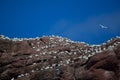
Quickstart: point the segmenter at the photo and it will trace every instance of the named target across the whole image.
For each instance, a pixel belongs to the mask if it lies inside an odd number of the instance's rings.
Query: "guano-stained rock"
[[[79,42],[74,42],[68,39],[56,36],[47,36],[40,38],[24,39],[20,39],[14,38],[16,39],[10,39],[3,36],[0,36],[0,80],[120,80],[120,37],[113,38],[107,42],[103,44],[99,45],[89,45],[85,43]]]

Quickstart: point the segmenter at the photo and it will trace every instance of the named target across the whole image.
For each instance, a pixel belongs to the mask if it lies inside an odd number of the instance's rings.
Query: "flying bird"
[[[103,29],[106,29],[109,28],[101,24],[98,25]]]

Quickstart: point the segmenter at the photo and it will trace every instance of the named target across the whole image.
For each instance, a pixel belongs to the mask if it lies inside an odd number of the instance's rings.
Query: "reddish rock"
[[[117,80],[117,78],[114,72],[105,70],[103,69],[94,69],[92,72],[95,80]]]
[[[120,78],[120,37],[114,38],[104,44],[98,45],[100,46],[94,45],[94,46],[86,44],[87,43],[77,43],[64,38],[54,37],[56,36],[38,38],[34,39],[27,39],[22,40],[18,39],[19,40],[13,39],[8,39],[4,37],[1,36],[0,39],[0,80],[119,80]]]

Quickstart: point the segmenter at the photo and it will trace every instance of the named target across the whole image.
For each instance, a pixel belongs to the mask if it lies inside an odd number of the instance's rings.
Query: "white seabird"
[[[105,29],[109,28],[101,24],[98,25],[103,29],[103,28]]]

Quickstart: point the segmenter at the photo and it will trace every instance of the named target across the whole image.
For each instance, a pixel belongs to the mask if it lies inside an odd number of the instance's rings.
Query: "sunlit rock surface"
[[[57,36],[46,36],[39,38],[40,37],[26,39],[28,38],[20,38],[22,39],[15,38],[11,39],[2,35],[0,37],[0,80],[120,80],[120,37],[113,38],[105,43],[98,45],[90,45],[86,43],[82,42],[75,42],[68,39]]]

